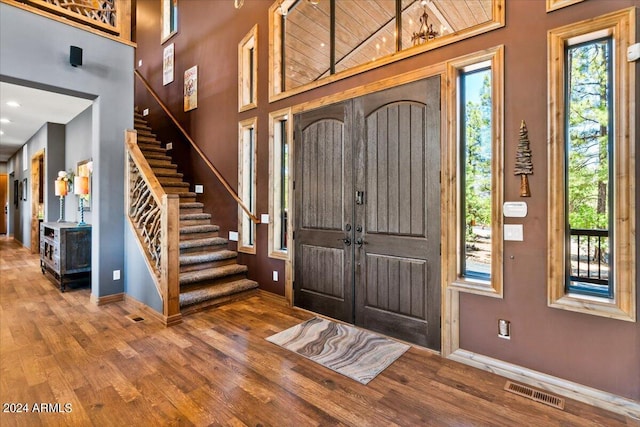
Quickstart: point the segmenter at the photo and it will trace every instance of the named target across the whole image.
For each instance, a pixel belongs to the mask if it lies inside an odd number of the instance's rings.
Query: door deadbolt
[[[364,191],[356,191],[355,196],[355,201],[357,205],[363,205],[364,203]]]

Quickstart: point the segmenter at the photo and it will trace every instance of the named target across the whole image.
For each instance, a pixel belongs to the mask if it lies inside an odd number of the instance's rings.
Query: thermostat
[[[526,217],[528,212],[527,202],[505,202],[503,205],[503,215],[506,217]]]

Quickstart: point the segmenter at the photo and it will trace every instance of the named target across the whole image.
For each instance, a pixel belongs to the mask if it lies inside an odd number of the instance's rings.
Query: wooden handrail
[[[192,139],[163,102],[147,81],[138,70],[134,70],[135,74],[160,106],[169,117],[182,134],[189,142],[193,148],[226,189],[227,191],[237,203],[255,224],[260,224],[260,219],[249,210],[238,195],[237,193],[204,154]]]

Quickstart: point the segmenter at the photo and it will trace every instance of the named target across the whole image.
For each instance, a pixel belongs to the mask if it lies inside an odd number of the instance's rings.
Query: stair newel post
[[[179,224],[179,196],[176,194],[164,194],[162,200],[162,217],[161,221],[162,235],[162,244],[161,255],[162,263],[161,272],[162,287],[164,291],[163,310],[167,320],[167,324],[171,324],[181,319],[181,315],[179,301],[180,290],[179,279],[179,243],[180,239]]]

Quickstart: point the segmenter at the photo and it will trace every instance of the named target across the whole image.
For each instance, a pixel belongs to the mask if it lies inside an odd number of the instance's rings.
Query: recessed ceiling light
[[[6,105],[12,107],[20,107],[20,104],[18,102],[14,101],[10,101],[6,102]]]
[[[9,119],[5,118],[0,118],[0,123],[5,123],[7,124],[12,122]]]

